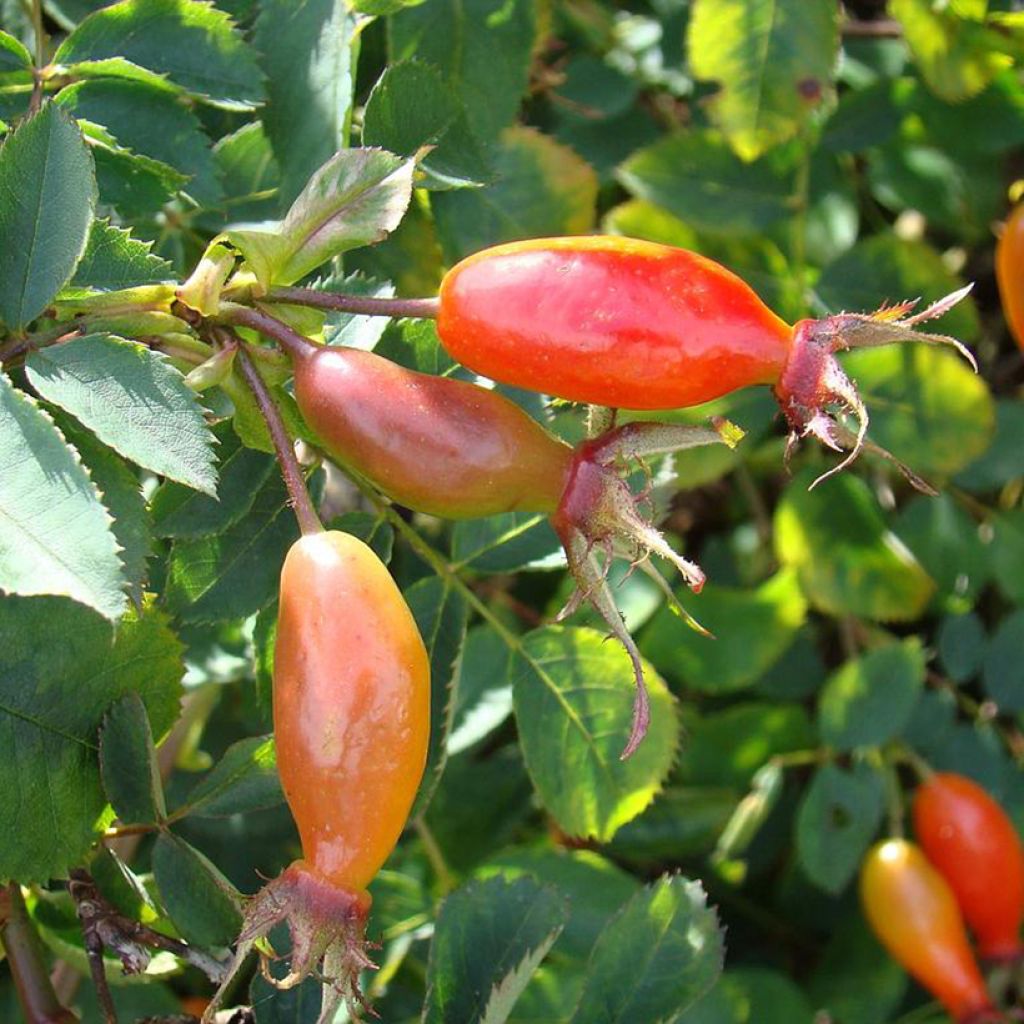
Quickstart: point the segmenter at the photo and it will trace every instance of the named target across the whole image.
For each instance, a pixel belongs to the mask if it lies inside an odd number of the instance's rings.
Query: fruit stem
[[[253,308],[233,303],[222,303],[220,312],[224,319],[230,323],[250,328],[276,341],[294,358],[302,358],[311,354],[320,347],[279,319]]]
[[[239,345],[237,360],[242,375],[253,394],[262,415],[266,423],[276,452],[282,475],[291,498],[291,503],[303,535],[321,532],[323,528],[306,487],[303,474],[295,454],[294,445],[286,429],[280,413],[261,376],[251,359],[246,348],[234,333],[230,331]]]
[[[308,306],[315,308],[355,314],[401,318],[437,318],[439,303],[438,297],[418,298],[390,298],[340,294],[299,287],[277,287],[270,290],[265,299],[270,301]]]

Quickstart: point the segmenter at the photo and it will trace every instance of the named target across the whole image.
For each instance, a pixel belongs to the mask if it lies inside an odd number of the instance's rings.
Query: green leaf
[[[55,102],[78,118],[102,126],[125,148],[174,168],[189,179],[183,190],[199,205],[217,205],[223,197],[211,150],[211,142],[204,132],[197,116],[180,102],[174,90],[121,79],[95,79],[70,84],[57,94]]]
[[[288,549],[300,535],[284,484],[277,474],[272,474],[257,495],[249,513],[221,533],[177,541],[172,548],[165,597],[167,608],[187,622],[213,622],[245,617],[265,606],[276,597],[280,569]]]
[[[325,344],[355,348],[368,351],[374,349],[389,325],[388,318],[336,312],[329,312],[326,316],[323,330]],[[315,289],[330,292],[379,298],[392,298],[395,294],[395,287],[390,282],[381,282],[357,273],[340,277],[332,276],[325,281],[316,281]],[[419,323],[424,322],[411,320],[406,323]]]
[[[113,291],[136,286],[173,280],[172,264],[150,252],[152,243],[133,238],[130,232],[113,225],[109,221],[97,220],[92,223],[85,250],[69,285],[63,290],[62,295],[86,291]]]
[[[897,537],[888,530],[871,492],[861,480],[849,474],[829,479],[812,491],[807,489],[817,474],[804,470],[793,479],[775,510],[775,550],[781,564],[795,568],[806,595],[814,608],[836,615],[853,614],[885,622],[914,620],[923,612],[934,592],[936,585]]]
[[[323,984],[313,976],[292,988],[281,989],[257,972],[250,983],[249,996],[256,1024],[314,1024],[319,1020],[322,1001]]]
[[[289,284],[303,277],[330,259],[348,250],[380,241],[399,224],[411,197],[413,164],[385,151],[374,149],[352,149],[339,152],[314,174],[275,232],[245,229],[229,229],[225,235],[246,257],[262,284]]]
[[[537,35],[535,5],[529,0],[433,0],[418,6],[408,7],[389,19],[389,62],[393,65],[414,57],[437,67],[456,96],[465,106],[469,127],[474,135],[486,145],[496,140],[503,129],[512,124],[527,90],[530,66]]]
[[[16,71],[30,71],[33,65],[32,55],[26,47],[17,39],[6,32],[0,31],[0,75]]]
[[[482,188],[438,193],[432,197],[431,205],[445,258],[449,263],[492,244],[523,238],[584,233],[591,230],[595,222],[598,181],[593,169],[570,150],[532,128],[517,126],[505,130],[493,154],[497,181]]]
[[[276,768],[276,753],[273,736],[258,736],[241,740],[231,745],[213,768],[189,793],[184,804],[173,812],[176,820],[187,815],[208,818],[223,818],[281,805],[285,799]]]
[[[525,764],[541,801],[566,834],[608,841],[619,827],[642,812],[660,788],[674,760],[679,735],[673,700],[662,681],[649,666],[645,671],[651,702],[650,730],[636,752],[625,762],[619,758],[630,732],[634,688],[632,668],[625,651],[616,644],[607,644],[595,630],[546,627],[526,635],[512,667],[515,712]]]
[[[660,1021],[674,1019],[709,990],[721,974],[724,957],[723,934],[714,911],[706,906],[706,895],[699,882],[676,876],[663,876],[632,898],[603,931],[593,950],[579,1004],[571,1020],[576,1024],[611,1024],[622,1021]],[[629,970],[623,970],[623,954],[629,950]]]
[[[876,649],[856,659],[848,661],[828,679],[820,695],[818,715],[822,741],[838,750],[848,750],[865,746],[877,746],[898,735],[909,720],[922,689],[925,671],[925,657],[919,641],[914,637]]]
[[[154,492],[151,503],[155,534],[160,537],[193,538],[221,532],[234,524],[249,512],[260,490],[277,466],[274,458],[262,452],[242,446],[230,424],[219,424],[212,431],[217,441],[216,496],[202,493],[173,481],[167,481]]]
[[[447,743],[448,754],[452,755],[472,747],[504,722],[512,713],[512,686],[509,676],[513,651],[509,644],[508,639],[487,623],[481,623],[468,631],[459,664],[452,711],[452,724]]]
[[[141,605],[144,585],[148,572],[147,563],[152,547],[151,524],[138,477],[129,465],[71,417],[59,410],[53,410],[55,423],[67,441],[78,453],[105,507],[112,517],[110,526],[119,549],[118,553],[128,585],[128,593],[137,606]]]
[[[327,528],[333,530],[338,530],[352,534],[368,545],[385,565],[391,561],[394,540],[394,530],[390,523],[380,514],[374,514],[355,511],[346,513],[331,520]]]
[[[1019,438],[1024,435],[1024,403],[1005,399],[996,402],[996,418],[995,433],[989,448],[956,477],[956,483],[973,491],[993,490],[1012,480],[1024,475],[1024,446],[1020,445]]]
[[[904,36],[916,62],[929,87],[939,96],[949,102],[964,100],[982,91],[999,71],[1012,63],[1012,59],[1002,51],[997,33],[978,20],[962,16],[957,6],[936,6],[928,0],[892,0],[890,11],[902,24]]]
[[[724,971],[718,984],[694,1006],[677,1019],[676,1024],[771,1024],[812,1024],[813,1012],[800,988],[784,974],[763,968],[749,967]]]
[[[5,240],[0,249],[0,317],[12,330],[23,326],[40,314],[70,278],[84,251],[98,197],[93,161],[72,118],[49,102],[38,113],[21,122],[13,132],[7,135],[0,151],[0,194],[5,198],[0,207],[0,236]]]
[[[897,103],[897,83],[885,77],[863,88],[852,89],[844,93],[822,131],[821,144],[824,149],[835,153],[860,152],[885,143],[899,130],[903,114]]]
[[[451,730],[455,701],[454,689],[457,678],[458,663],[465,640],[468,617],[468,606],[463,593],[441,577],[431,576],[417,582],[403,594],[414,617],[430,658],[431,699],[430,720],[430,740],[423,777],[411,815],[422,814],[434,793],[447,759],[447,741]]]
[[[130,693],[114,704],[104,717],[99,736],[100,742],[99,751],[101,774],[105,792],[120,820],[126,823],[150,824],[160,821],[166,816],[166,807],[153,739],[145,707],[137,693]]]
[[[881,233],[862,240],[824,269],[816,287],[817,293],[830,311],[872,311],[884,303],[920,297],[922,304],[930,303],[962,287],[963,283],[946,268],[939,253],[923,242],[904,241],[891,234]],[[928,330],[948,334],[967,342],[977,337],[979,330],[977,310],[973,300],[968,296],[940,319],[929,325]]]
[[[418,184],[428,188],[439,189],[477,185],[492,181],[496,173],[490,158],[470,129],[465,110],[435,67],[414,59],[390,65],[375,85],[366,104],[363,127],[363,142],[367,145],[378,145],[404,156],[414,156],[425,144],[434,147],[420,162],[419,169],[425,177]]]
[[[810,748],[816,744],[815,732],[803,707],[797,703],[770,704],[766,702],[745,702],[699,717],[692,715],[685,718],[686,737],[680,760],[678,777],[689,784],[732,787],[743,792],[749,787],[756,772],[772,756]]]
[[[469,883],[448,896],[441,908],[430,949],[427,977],[427,991],[422,1018],[424,1024],[502,1024],[523,988],[562,930],[568,915],[564,900],[555,888],[540,886],[526,877],[509,882],[499,876],[486,881]]]
[[[696,0],[689,22],[687,44],[691,71],[696,78],[716,81],[720,90],[710,98],[710,115],[742,159],[750,161],[796,134],[832,90],[831,85],[838,54],[838,9],[829,4],[806,4],[801,0]]]
[[[558,944],[558,954],[585,961],[608,920],[639,888],[639,882],[624,871],[592,851],[558,851],[539,847],[529,848],[512,847],[494,857],[478,871],[478,877],[488,877],[496,872],[508,879],[529,875],[539,883],[553,886],[568,897],[570,914]]]
[[[120,623],[115,638],[109,624],[94,612],[66,599],[0,597],[0,731],[7,756],[0,762],[0,827],[8,838],[0,847],[0,877],[15,878],[27,884],[65,876],[68,869],[80,862],[104,825],[97,734],[103,714],[118,697],[135,692],[143,699],[155,735],[162,737],[178,715],[183,670],[181,645],[158,613],[130,614]]]
[[[356,20],[342,0],[314,0],[296,5],[292,0],[262,0],[254,28],[253,43],[260,52],[260,65],[266,76],[267,103],[261,112],[261,119],[281,170],[280,203],[290,204],[317,169],[347,144],[352,102],[354,54],[358,48]]]
[[[966,467],[989,447],[995,430],[995,407],[985,379],[975,374],[960,355],[923,344],[909,347],[892,347],[852,353],[845,361],[845,369],[855,381],[871,413],[870,437],[921,474],[947,477]]]
[[[715,234],[739,235],[759,233],[772,224],[790,215],[790,157],[781,149],[772,149],[756,162],[743,163],[720,136],[710,131],[691,131],[666,136],[655,143],[633,154],[620,168],[618,179],[630,194],[664,208],[695,229]]]
[[[797,817],[796,846],[799,861],[807,876],[819,887],[833,894],[842,892],[853,877],[881,821],[884,804],[883,781],[875,770],[862,763],[849,770],[829,762],[818,769],[800,804]]]
[[[981,540],[979,528],[968,513],[947,493],[937,497],[917,496],[905,506],[895,524],[895,531],[938,585],[938,592],[944,607],[954,610],[962,610],[974,603],[991,576],[989,549]]]
[[[16,595],[61,594],[96,609],[108,619],[117,619],[125,609],[124,573],[109,515],[76,452],[69,448],[49,417],[28,396],[14,389],[4,374],[0,373],[0,511],[6,524],[0,532],[0,589]]]
[[[816,967],[806,986],[814,1004],[845,1024],[884,1024],[891,1019],[901,1002],[907,986],[907,976],[901,967],[882,947],[861,915],[851,913],[846,915],[832,934]]]
[[[172,82],[213,105],[229,110],[250,110],[263,100],[261,75],[251,52],[235,29],[230,17],[209,3],[174,0],[122,0],[90,15],[63,41],[53,58],[54,63],[71,65],[114,58],[120,58],[166,77]]]
[[[983,672],[983,681],[986,693],[996,705],[1001,713],[1018,713],[1024,709],[1024,659],[1020,656],[1024,646],[1024,609],[1017,611],[1003,619],[989,641],[984,655]]]
[[[178,931],[187,941],[201,947],[226,947],[236,938],[242,919],[239,910],[240,896],[231,884],[208,858],[179,837],[169,833],[161,833],[152,852],[154,878],[165,908]]]
[[[975,613],[971,612],[966,614],[950,615],[943,619],[938,632],[938,651],[939,659],[946,674],[955,682],[963,682],[975,675],[981,666],[987,642],[985,626]]]
[[[507,513],[499,515],[457,522],[452,532],[452,560],[454,569],[468,568],[481,572],[507,572],[525,568],[559,568],[565,565],[561,545],[547,518],[533,513]]]
[[[1024,604],[1024,508],[1019,507],[1005,512],[1000,512],[993,516],[991,524],[994,529],[991,545],[990,554],[993,573],[1001,591],[1011,600],[1018,604]]]
[[[707,693],[727,693],[750,686],[761,677],[792,643],[805,619],[806,603],[793,572],[784,572],[773,577],[755,590],[742,590],[707,584],[699,596],[680,594],[681,602],[713,636],[704,636],[693,630],[668,606],[663,604],[641,637],[641,650],[666,677]]]
[[[26,362],[30,382],[42,395],[77,418],[111,448],[145,468],[209,494],[215,494],[216,478],[213,468],[212,440],[195,394],[183,382],[182,376],[162,354],[113,336],[94,334],[34,352]]]

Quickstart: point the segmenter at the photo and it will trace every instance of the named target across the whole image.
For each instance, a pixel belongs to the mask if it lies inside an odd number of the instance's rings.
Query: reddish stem
[[[240,346],[236,358],[243,376],[252,392],[270,433],[284,480],[290,495],[293,508],[301,530],[304,535],[321,532],[323,528],[312,503],[301,468],[296,457],[293,443],[285,427],[279,411],[264,382],[244,346]]]
[[[221,310],[225,319],[231,323],[250,328],[276,341],[294,358],[302,358],[309,355],[320,347],[282,321],[270,315],[250,307],[229,303],[224,303]]]
[[[347,295],[295,287],[280,287],[269,290],[267,300],[307,306],[322,309],[357,314],[398,318],[437,318],[439,302],[438,297],[420,298],[396,298]]]

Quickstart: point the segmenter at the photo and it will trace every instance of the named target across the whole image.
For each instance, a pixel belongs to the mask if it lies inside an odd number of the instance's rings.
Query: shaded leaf
[[[99,736],[99,758],[104,790],[121,822],[148,824],[162,820],[167,813],[153,739],[145,707],[137,693],[130,693],[115,703],[104,717]]]
[[[506,572],[526,568],[560,568],[565,564],[561,545],[547,518],[538,514],[516,512],[457,522],[452,533],[452,560],[456,568],[469,568],[481,572]]]
[[[93,161],[73,120],[56,106],[47,102],[38,113],[21,122],[16,130],[7,135],[0,151],[0,236],[5,242],[0,248],[0,318],[12,329],[19,328],[38,316],[68,281],[84,251],[98,197]]]
[[[1020,656],[1024,645],[1024,609],[1017,611],[1003,619],[988,642],[984,657],[982,677],[986,693],[1003,713],[1012,713],[1024,710],[1024,659]]]
[[[272,736],[258,736],[241,740],[231,745],[213,768],[189,793],[184,805],[175,810],[174,815],[177,819],[186,815],[214,818],[242,814],[279,805],[285,800],[276,768],[276,752]]]
[[[92,222],[85,250],[68,287],[62,294],[86,290],[109,291],[172,280],[173,276],[172,264],[150,252],[152,244],[133,238],[130,232],[103,220]]]

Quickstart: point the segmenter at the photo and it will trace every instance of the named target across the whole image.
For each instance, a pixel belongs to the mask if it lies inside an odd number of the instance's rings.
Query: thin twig
[[[270,301],[307,306],[320,309],[356,314],[397,318],[437,318],[439,302],[438,297],[418,298],[389,298],[339,294],[298,287],[279,287],[271,289],[265,299]]]
[[[293,442],[286,429],[280,413],[263,380],[248,354],[244,345],[239,346],[237,359],[242,375],[252,392],[270,433],[283,477],[291,499],[291,503],[303,535],[321,532],[323,528],[310,497],[301,468],[296,457]],[[239,341],[233,332],[229,332]]]
[[[300,358],[319,348],[316,344],[277,318],[250,307],[231,303],[222,303],[221,312],[223,319],[229,323],[250,328],[279,343],[294,357]]]
[[[44,962],[35,930],[28,915],[19,885],[12,883],[1,893],[6,904],[0,931],[0,936],[15,985],[18,1000],[27,1024],[72,1024],[77,1018],[58,1001]]]

